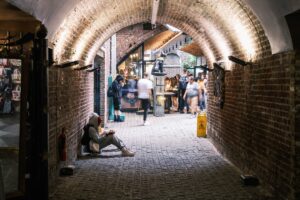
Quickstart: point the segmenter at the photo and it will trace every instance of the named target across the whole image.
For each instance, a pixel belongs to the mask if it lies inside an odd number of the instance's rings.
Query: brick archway
[[[256,173],[260,178],[276,190],[275,195],[281,199],[297,199],[299,192],[297,188],[299,169],[299,139],[295,132],[295,126],[298,119],[295,112],[295,103],[299,98],[295,99],[298,89],[296,84],[299,79],[298,75],[298,54],[286,51],[292,49],[288,41],[289,36],[282,36],[282,33],[289,33],[288,29],[275,23],[267,24],[271,15],[275,20],[281,20],[284,13],[292,9],[283,8],[289,5],[300,5],[291,1],[280,1],[267,0],[263,1],[237,0],[220,1],[216,0],[164,0],[159,10],[157,22],[163,24],[168,23],[182,30],[194,38],[210,64],[215,61],[224,59],[230,53],[246,60],[252,59],[256,65],[243,66],[235,65],[232,71],[227,72],[225,81],[226,87],[224,109],[220,110],[215,105],[213,94],[209,94],[211,98],[209,107],[208,132],[217,149],[241,169]],[[52,34],[49,39],[54,44],[55,56],[58,62],[75,59],[80,59],[89,64],[102,43],[108,39],[111,35],[124,27],[137,23],[150,21],[152,0],[127,0],[117,1],[97,0],[93,5],[90,0],[41,1],[31,0],[8,0],[18,4],[44,22],[56,18],[57,11],[45,16],[43,12],[49,13],[57,9],[61,10],[59,22],[54,26],[50,26]],[[84,73],[66,70],[48,73],[54,83],[49,88],[58,95],[59,102],[52,99],[54,109],[51,111],[57,120],[57,124],[52,122],[52,145],[50,151],[51,169],[54,173],[57,166],[55,159],[55,150],[56,126],[67,125],[70,129],[70,153],[72,159],[77,158],[74,148],[77,144],[78,133],[90,108],[91,89],[87,88],[78,92],[79,87],[73,86],[84,85],[91,86],[92,76]],[[65,5],[59,8],[63,4],[51,5],[62,1]],[[266,6],[257,12],[260,4]],[[274,8],[283,12],[269,10]],[[49,4],[52,9],[45,9]],[[275,49],[278,54],[272,55]],[[209,88],[214,84],[211,80]],[[278,28],[282,30],[277,34]]]
[[[214,2],[206,0],[199,2],[188,0],[184,4],[179,1],[164,1],[159,9],[157,22],[163,24],[170,24],[178,28],[192,36],[199,45],[210,63],[218,60],[227,59],[227,55],[236,54],[246,59],[252,59],[261,56],[262,52],[271,52],[267,37],[263,34],[263,30],[258,20],[252,12],[242,2],[233,0],[215,4]],[[82,59],[87,65],[91,62],[100,46],[114,33],[123,28],[137,23],[146,22],[151,18],[151,1],[149,0],[142,2],[138,1],[130,2],[124,1],[118,4],[115,2],[109,4],[103,1],[92,7],[87,6],[86,0],[83,0],[69,13],[52,39],[54,46],[55,58],[59,61],[74,59]],[[101,8],[102,12],[98,12]]]

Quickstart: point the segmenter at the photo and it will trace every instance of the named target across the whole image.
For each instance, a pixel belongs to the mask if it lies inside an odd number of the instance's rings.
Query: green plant
[[[187,68],[192,67],[196,65],[196,60],[197,60],[195,56],[189,54],[185,54],[182,58],[182,66],[183,68]]]

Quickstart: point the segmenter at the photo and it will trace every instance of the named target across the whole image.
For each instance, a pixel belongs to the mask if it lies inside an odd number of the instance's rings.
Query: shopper
[[[204,111],[206,108],[205,100],[206,98],[206,89],[204,81],[204,76],[202,73],[201,76],[198,80],[199,94],[199,102],[198,100],[199,104],[198,104],[199,106],[201,111]]]
[[[172,91],[174,94],[175,95],[171,97],[172,101],[172,108],[170,108],[174,111],[177,111],[178,109],[178,84],[180,76],[179,74],[175,74],[177,75],[171,78],[171,83]]]
[[[184,99],[186,96],[189,107],[192,115],[191,116],[192,118],[196,117],[197,108],[198,102],[199,88],[197,83],[193,81],[195,80],[194,79],[191,75],[189,78],[189,83],[187,85],[185,93],[183,97]]]
[[[89,147],[89,148],[92,153],[101,153],[101,149],[102,149],[110,145],[113,145],[117,147],[122,152],[122,156],[127,156],[131,157],[135,155],[135,153],[129,150],[120,139],[116,136],[115,137],[115,132],[114,130],[104,131],[100,131],[99,133],[99,125],[100,127],[102,121],[98,114],[96,113],[92,113],[89,119],[88,125],[89,124],[90,125],[88,130],[90,138]]]
[[[207,96],[208,98],[207,91],[208,83],[207,74],[205,73],[203,74],[204,90],[205,90],[204,95],[204,112],[207,108]]]
[[[115,79],[112,84],[113,96],[114,114],[115,118],[114,121],[119,122],[121,122],[120,116],[121,114],[120,108],[121,102],[122,92],[122,88],[124,84],[124,79],[121,75],[117,75]]]
[[[144,126],[149,125],[149,121],[148,123],[147,118],[148,111],[150,104],[150,98],[152,94],[153,85],[151,81],[149,80],[148,73],[144,73],[144,78],[143,78],[138,81],[138,97],[141,101],[142,107],[144,111],[143,116],[143,124]]]
[[[178,93],[179,107],[178,111],[181,113],[185,113],[183,111],[186,106],[186,102],[183,96],[184,96],[186,89],[186,88],[188,81],[187,73],[187,69],[183,69],[183,73],[180,77],[179,82]]]

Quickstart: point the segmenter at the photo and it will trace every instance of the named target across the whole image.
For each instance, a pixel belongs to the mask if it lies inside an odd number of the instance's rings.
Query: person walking
[[[144,73],[144,78],[143,78],[138,81],[138,97],[141,101],[142,107],[144,111],[143,116],[143,124],[144,126],[149,125],[149,121],[148,123],[147,118],[148,111],[150,104],[150,98],[152,94],[151,91],[153,89],[153,85],[151,81],[149,80],[148,73]]]
[[[117,75],[115,79],[112,84],[113,96],[114,114],[115,118],[114,121],[119,122],[121,122],[120,116],[121,114],[120,108],[122,95],[122,88],[124,84],[124,79],[121,75]]]
[[[184,113],[184,108],[186,108],[186,101],[184,97],[183,97],[186,91],[186,89],[188,81],[187,69],[184,68],[183,70],[183,74],[180,76],[179,80],[178,93],[178,97],[179,103],[178,110],[180,113]]]
[[[199,99],[198,103],[199,102],[198,106],[200,107],[200,111],[204,111],[206,107],[205,103],[206,93],[207,93],[204,81],[204,75],[202,74],[200,78],[199,80],[198,78],[197,84],[198,82],[199,92],[199,97],[198,101]]]
[[[187,101],[191,110],[191,118],[192,118],[196,117],[198,101],[199,89],[198,85],[195,81],[194,83],[194,79],[191,75],[189,78],[189,83],[187,85],[186,90],[184,96],[185,99],[187,96]]]

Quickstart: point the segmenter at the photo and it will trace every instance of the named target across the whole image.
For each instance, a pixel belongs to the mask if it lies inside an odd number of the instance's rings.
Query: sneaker
[[[143,125],[146,126],[150,125],[151,124],[147,121],[145,121]]]
[[[192,114],[191,113],[190,119],[195,118],[196,118],[196,115]]]
[[[127,157],[132,157],[136,154],[135,153],[127,149],[123,149],[125,150],[122,150],[122,156]]]

